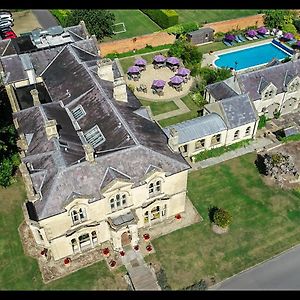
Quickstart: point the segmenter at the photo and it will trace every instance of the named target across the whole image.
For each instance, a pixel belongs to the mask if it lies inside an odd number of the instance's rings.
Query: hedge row
[[[51,14],[56,18],[62,27],[66,27],[68,26],[67,23],[67,16],[70,11],[69,10],[53,9],[54,10],[50,10]]]
[[[162,10],[156,9],[142,9],[144,10],[140,10],[143,12],[156,23],[162,28],[165,29],[174,25],[178,24],[178,17],[179,17],[176,11],[174,10],[168,10],[160,9]]]
[[[196,30],[199,29],[199,26],[197,22],[193,21],[194,22],[187,22],[180,24],[175,25],[170,27],[166,29],[166,32],[172,34],[185,34]]]

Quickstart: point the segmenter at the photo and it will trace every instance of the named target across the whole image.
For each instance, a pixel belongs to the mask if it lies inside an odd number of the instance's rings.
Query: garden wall
[[[173,44],[176,38],[175,35],[169,34],[165,32],[157,32],[150,34],[144,35],[133,38],[118,40],[110,42],[104,42],[99,44],[100,53],[102,58],[103,57],[111,53],[122,53],[134,50],[135,49],[140,49],[145,48],[148,44],[154,47],[157,46],[169,44]]]
[[[249,16],[235,19],[217,22],[209,23],[205,24],[204,27],[209,27],[214,29],[216,34],[218,32],[223,32],[225,33],[234,29],[244,29],[251,26],[255,26],[259,27],[264,25],[264,21],[263,18],[264,14],[256,14],[258,15]]]

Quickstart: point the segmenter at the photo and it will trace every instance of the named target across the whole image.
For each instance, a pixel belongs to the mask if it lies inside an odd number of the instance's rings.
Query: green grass
[[[160,264],[164,268],[169,283],[172,289],[181,289],[201,279],[206,279],[213,276],[218,282],[245,269],[269,258],[299,243],[300,239],[299,217],[300,213],[300,193],[282,190],[274,186],[267,186],[262,179],[255,166],[256,154],[252,153],[215,166],[191,172],[188,177],[188,195],[197,210],[203,218],[203,222],[181,229],[152,241],[156,252],[147,258],[148,262]],[[227,210],[233,215],[233,221],[227,234],[217,235],[212,231],[208,215],[208,208],[215,205]]]
[[[104,41],[116,40],[128,38],[135,37],[142,35],[149,34],[161,30],[161,28],[148,17],[139,10],[135,9],[136,10],[130,9],[132,10],[110,10],[115,16],[115,24],[118,23],[123,22],[126,28],[126,32],[117,34],[112,36],[112,38],[106,38]]]
[[[220,21],[234,19],[247,16],[254,15],[258,13],[257,10],[215,10],[211,9],[201,10],[196,9],[192,10],[188,10],[182,9],[184,10],[176,10],[179,16],[179,23],[196,21],[197,23],[201,25],[205,23],[206,22],[208,23]]]
[[[88,290],[95,289],[99,290],[103,289],[108,290],[115,289],[119,289],[121,285],[120,281],[121,273],[124,272],[124,268],[116,269],[113,273],[109,271],[104,261],[98,262],[91,266],[84,268],[61,279],[57,280],[45,285],[42,280],[37,261],[30,257],[24,255],[23,249],[18,232],[18,228],[23,220],[23,215],[21,205],[26,197],[24,185],[21,178],[17,176],[15,184],[5,189],[0,188],[0,266],[0,289],[4,290]]]
[[[251,140],[244,140],[230,145],[228,146],[222,146],[214,149],[208,150],[203,151],[195,155],[195,161],[201,161],[209,158],[216,157],[217,157],[229,151],[235,150],[248,145],[250,144]]]
[[[286,137],[281,137],[279,140],[284,143],[292,142],[295,141],[299,141],[300,139],[300,134],[296,134]]]
[[[161,102],[156,102],[144,100],[139,99],[143,106],[150,106],[151,110],[153,115],[157,115],[178,109],[178,106],[173,102],[175,101]]]
[[[181,122],[198,117],[198,111],[200,108],[192,99],[190,96],[191,95],[187,95],[181,99],[183,100],[183,101],[187,106],[190,110],[190,112],[186,113],[173,117],[161,120],[159,123],[162,127],[165,127]]]

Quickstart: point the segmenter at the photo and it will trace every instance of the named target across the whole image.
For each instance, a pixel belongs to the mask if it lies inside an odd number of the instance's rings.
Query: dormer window
[[[99,125],[96,125],[90,129],[86,132],[85,131],[84,136],[85,138],[87,143],[91,144],[94,148],[98,146],[104,142],[105,142],[105,138],[98,126]]]
[[[110,206],[112,211],[114,211],[122,208],[126,206],[127,204],[127,199],[126,194],[117,194],[112,198],[110,200]]]
[[[299,80],[294,80],[289,86],[289,92],[296,92],[299,88]]]
[[[75,209],[71,211],[71,215],[72,219],[74,225],[85,221],[87,219],[86,212],[84,208],[79,208],[79,210]]]
[[[149,186],[149,193],[150,197],[160,193],[161,191],[161,180],[157,180],[155,181],[150,183]]]
[[[86,115],[86,113],[82,106],[80,105],[79,105],[72,110],[71,111],[71,112],[73,116],[76,120],[76,121],[80,119]]]
[[[275,93],[274,94],[274,90],[269,90],[267,91],[266,91],[264,95],[264,99],[269,99],[273,97]]]

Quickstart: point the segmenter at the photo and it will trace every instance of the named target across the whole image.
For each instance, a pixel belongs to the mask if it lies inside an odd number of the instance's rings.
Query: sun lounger
[[[231,47],[233,45],[231,44],[225,40],[223,38],[223,42],[226,46]]]
[[[235,36],[235,41],[239,43],[243,42],[237,37],[239,36]]]
[[[238,35],[238,38],[243,42],[247,41],[246,40],[242,35]]]
[[[245,36],[247,40],[248,39],[250,41],[252,41],[254,39],[248,36]]]
[[[287,42],[289,45],[292,45],[297,42],[297,39],[293,39]]]
[[[258,37],[254,36],[253,39],[254,40],[258,39]]]
[[[263,39],[265,37],[263,35],[259,34],[257,34],[256,37],[260,38],[258,39]]]

